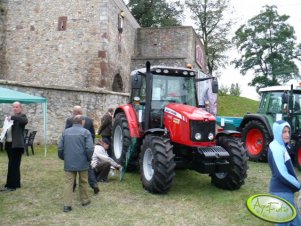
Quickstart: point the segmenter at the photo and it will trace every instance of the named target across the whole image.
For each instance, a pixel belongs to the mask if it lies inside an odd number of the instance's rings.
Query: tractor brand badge
[[[180,119],[183,119],[183,116],[179,113],[169,108],[165,107],[164,111],[175,116],[176,117]]]
[[[180,124],[180,120],[177,118],[173,118],[173,122],[177,124]]]
[[[247,207],[250,212],[257,217],[263,220],[274,223],[284,223],[292,221],[296,216],[297,215],[296,210],[289,202],[277,196],[272,195],[268,194],[257,194],[252,196],[247,199]]]

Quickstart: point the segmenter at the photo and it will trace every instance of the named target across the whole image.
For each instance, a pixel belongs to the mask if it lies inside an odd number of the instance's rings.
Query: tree
[[[294,60],[301,56],[301,45],[297,46],[294,28],[286,22],[289,16],[285,15],[279,15],[276,6],[265,6],[265,11],[261,11],[258,15],[249,20],[246,25],[242,25],[235,33],[234,41],[242,55],[239,59],[235,59],[233,62],[236,68],[240,68],[241,73],[245,75],[247,71],[253,70],[255,76],[251,83],[248,85],[255,86],[257,90],[262,87],[282,84],[297,77],[299,72]]]
[[[240,96],[241,92],[240,88],[238,84],[239,83],[233,84],[232,82],[230,90],[230,95],[233,96]]]
[[[132,14],[140,25],[143,27],[160,27],[173,26],[177,26],[181,24],[182,17],[183,15],[183,11],[180,6],[180,2],[178,1],[169,4],[166,0],[129,0],[128,6]]]
[[[228,58],[225,53],[231,46],[231,40],[227,37],[234,22],[234,20],[225,20],[225,14],[229,9],[229,0],[186,0],[186,4],[189,8],[192,13],[192,17],[195,21],[197,27],[196,30],[200,37],[204,45],[208,69],[209,74],[213,74],[213,72],[217,72],[220,67],[225,67]]]

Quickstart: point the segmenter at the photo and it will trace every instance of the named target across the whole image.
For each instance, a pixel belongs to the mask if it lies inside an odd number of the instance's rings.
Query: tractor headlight
[[[211,140],[215,139],[214,138],[214,134],[213,133],[209,133],[208,135],[208,139]]]
[[[195,136],[196,141],[197,140],[201,140],[202,136],[200,133],[196,133]]]

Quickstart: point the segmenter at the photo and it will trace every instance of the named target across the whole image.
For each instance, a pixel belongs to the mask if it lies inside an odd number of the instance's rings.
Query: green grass
[[[224,116],[243,117],[247,112],[252,113],[256,113],[259,105],[259,101],[252,100],[244,97],[240,97],[227,95],[225,96],[218,96],[218,115],[220,116]]]
[[[272,225],[257,218],[249,213],[245,204],[248,197],[257,193],[266,193],[268,189],[270,171],[266,163],[259,163],[249,162],[248,177],[241,189],[234,191],[221,190],[210,184],[210,176],[187,170],[177,171],[173,186],[170,192],[165,195],[154,195],[143,190],[138,173],[126,173],[124,182],[119,182],[118,177],[111,178],[109,183],[99,184],[100,190],[99,195],[94,195],[92,189],[88,189],[92,202],[91,206],[83,207],[79,203],[78,188],[74,194],[73,210],[69,213],[63,213],[63,188],[64,184],[63,161],[58,159],[55,146],[51,146],[46,158],[42,146],[36,146],[36,155],[23,156],[21,168],[22,174],[22,188],[10,193],[0,193],[0,225],[115,225],[135,226],[154,225],[182,225],[231,226],[235,225],[239,226]],[[5,184],[7,169],[7,158],[5,152],[0,152],[0,185]]]

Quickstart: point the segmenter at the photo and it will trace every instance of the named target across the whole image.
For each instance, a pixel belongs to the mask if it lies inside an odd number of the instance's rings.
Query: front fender
[[[131,104],[128,104],[120,106],[115,110],[114,117],[115,118],[117,114],[123,112],[125,115],[127,119],[128,124],[131,138],[140,138],[141,136],[139,132],[139,125],[138,121],[137,114],[134,108]]]
[[[240,132],[235,130],[222,130],[222,131],[216,134],[216,139],[217,139],[222,136],[229,136],[237,138],[241,138],[242,136]]]
[[[249,114],[245,115],[239,127],[239,131],[242,131],[245,126],[249,121],[254,120],[260,121],[260,122],[264,124],[267,129],[270,135],[274,134],[273,133],[272,130],[271,125],[268,119],[265,115],[257,114]]]

